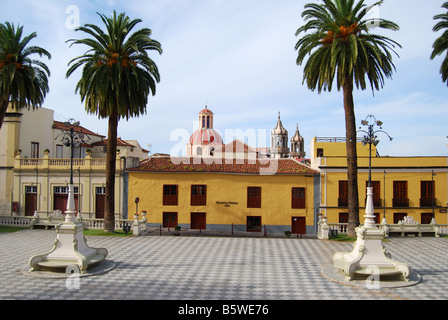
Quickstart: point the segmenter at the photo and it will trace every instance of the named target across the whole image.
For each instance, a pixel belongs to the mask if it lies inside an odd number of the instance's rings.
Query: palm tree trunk
[[[104,231],[109,232],[114,232],[115,228],[115,186],[116,164],[117,137],[118,123],[118,119],[117,108],[113,108],[115,109],[109,117],[108,128],[107,153],[106,164],[106,183],[105,206],[105,214]]]
[[[9,101],[7,100],[3,101],[2,100],[0,107],[0,128],[1,130],[2,126],[7,110],[9,105]]]
[[[354,109],[353,92],[353,77],[346,77],[343,84],[344,106],[345,113],[346,131],[347,166],[348,186],[348,229],[347,234],[350,236],[356,236],[355,228],[359,226],[359,206],[358,183],[357,147],[356,130],[356,122]]]

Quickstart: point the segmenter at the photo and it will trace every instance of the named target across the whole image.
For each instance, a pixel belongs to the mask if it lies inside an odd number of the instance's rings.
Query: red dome
[[[193,134],[190,138],[189,144],[193,145],[210,144],[212,143],[217,144],[223,144],[223,140],[221,136],[216,130],[212,129],[200,129],[193,133]]]

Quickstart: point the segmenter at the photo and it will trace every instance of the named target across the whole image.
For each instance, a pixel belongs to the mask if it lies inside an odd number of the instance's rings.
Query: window
[[[433,217],[432,213],[421,213],[421,224],[430,224],[432,220],[432,216]]]
[[[37,193],[37,187],[35,186],[26,186],[25,188],[25,192],[28,193],[38,194]]]
[[[63,158],[63,145],[56,145],[56,158],[59,159]]]
[[[172,205],[178,205],[178,186],[176,185],[164,185],[163,188],[163,205],[169,206]]]
[[[250,208],[261,208],[261,187],[248,187],[247,192],[247,207]]]
[[[106,192],[106,188],[104,187],[96,187],[96,194],[104,194],[105,196]]]
[[[339,181],[339,191],[338,206],[341,207],[347,207],[348,205],[348,181]]]
[[[324,149],[322,148],[318,148],[317,151],[317,155],[318,159],[320,157],[324,157]]]
[[[67,187],[54,187],[54,194],[68,194],[69,192],[69,188]],[[74,186],[74,194],[78,194],[79,188],[76,186]]]
[[[295,209],[301,209],[305,208],[305,188],[292,188],[292,208]]]
[[[37,142],[31,142],[31,158],[32,158],[36,159],[39,158],[39,143]]]
[[[191,188],[191,206],[205,206],[206,204],[206,189],[207,189],[206,185],[192,185]]]
[[[261,217],[249,217],[248,215],[247,220],[247,232],[261,232],[262,230],[262,228]]]
[[[421,190],[420,207],[431,207],[436,204],[435,203],[435,197],[434,181],[421,181]]]
[[[409,207],[409,201],[407,195],[407,181],[394,181],[393,184],[393,207]]]
[[[398,222],[403,220],[404,220],[404,219],[407,215],[407,213],[394,213],[393,219],[393,223],[396,224],[400,223]]]

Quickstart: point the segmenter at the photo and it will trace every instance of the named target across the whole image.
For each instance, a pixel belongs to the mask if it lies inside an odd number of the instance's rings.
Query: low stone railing
[[[416,234],[421,237],[423,233],[433,233],[435,237],[439,237],[441,235],[448,235],[448,224],[423,224],[415,223],[409,224],[401,222],[397,224],[377,224],[378,227],[383,229],[387,238],[391,233],[400,233],[401,236],[404,236],[408,234]],[[318,239],[327,239],[331,238],[332,233],[337,234],[346,234],[348,225],[347,223],[328,223],[328,218],[321,216],[318,222],[318,230],[317,235]]]
[[[53,215],[49,214],[47,217],[31,216],[12,216],[0,215],[0,226],[26,227],[33,228],[37,226],[43,226],[46,228],[53,227],[60,223],[64,222],[65,218],[63,216]],[[115,219],[115,230],[123,230],[125,225],[129,226],[134,236],[138,236],[146,234],[148,232],[147,225],[147,220],[143,212],[140,220],[138,215],[134,216],[134,220],[130,219]],[[76,219],[83,224],[85,229],[96,229],[101,230],[104,226],[104,219],[89,218]]]

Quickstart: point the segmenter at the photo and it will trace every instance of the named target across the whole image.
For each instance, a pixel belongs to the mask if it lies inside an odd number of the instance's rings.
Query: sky
[[[226,143],[238,138],[256,147],[269,147],[269,131],[275,127],[279,113],[291,139],[298,125],[305,142],[305,150],[309,157],[312,137],[345,137],[345,123],[342,92],[313,92],[302,83],[303,67],[296,65],[297,53],[294,48],[297,41],[296,31],[303,23],[302,14],[305,4],[316,0],[132,0],[125,1],[109,0],[2,0],[0,21],[23,25],[25,34],[36,32],[37,36],[31,44],[43,47],[51,53],[52,60],[43,60],[51,69],[50,90],[42,107],[54,109],[55,119],[62,122],[74,117],[83,126],[102,135],[107,135],[107,121],[86,113],[79,95],[74,91],[81,72],[74,73],[68,80],[65,75],[70,60],[85,53],[87,47],[70,45],[65,41],[75,38],[84,38],[85,34],[75,31],[74,27],[89,23],[102,25],[97,12],[110,16],[114,10],[126,13],[132,19],[142,19],[135,29],[150,28],[154,39],[162,43],[163,54],[152,52],[151,56],[158,66],[161,76],[155,97],[149,96],[146,115],[120,121],[118,135],[123,139],[139,141],[140,145],[153,153],[167,153],[175,156],[184,154],[189,137],[199,127],[198,114],[206,105],[214,112],[214,128],[219,131]],[[379,134],[378,152],[383,156],[448,156],[446,121],[448,117],[448,87],[442,80],[439,72],[443,57],[430,60],[433,42],[442,34],[432,31],[435,15],[443,12],[442,5],[444,0],[387,0],[375,13],[381,18],[391,20],[400,25],[400,32],[375,31],[389,37],[402,45],[393,60],[396,67],[393,79],[387,79],[384,88],[373,93],[371,89],[363,91],[355,89],[354,95],[357,124],[371,114],[383,122],[383,130],[395,139],[391,142],[385,135]],[[374,0],[367,0],[366,4],[373,4]]]

